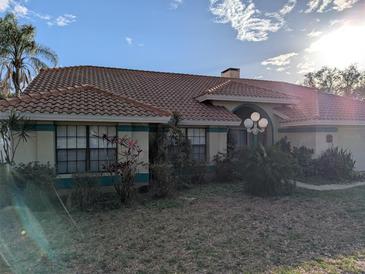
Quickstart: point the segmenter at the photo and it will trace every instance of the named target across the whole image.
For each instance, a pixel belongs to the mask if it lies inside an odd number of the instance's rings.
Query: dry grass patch
[[[365,249],[365,188],[361,188],[333,193],[319,193],[304,191],[290,197],[265,199],[246,196],[243,192],[240,184],[217,184],[204,186],[180,193],[176,199],[160,200],[146,200],[143,205],[102,212],[73,214],[84,236],[80,235],[63,213],[57,210],[45,213],[35,213],[32,219],[25,219],[17,208],[8,209],[0,214],[0,238],[7,247],[12,256],[9,262],[30,273],[228,273],[254,273],[261,272],[292,273],[296,272],[277,272],[288,269],[302,271],[297,273],[315,273],[321,262],[331,263],[331,258],[342,256],[353,259],[354,269],[364,267],[363,257],[348,257]],[[19,235],[22,229],[26,229],[29,233],[25,236]]]

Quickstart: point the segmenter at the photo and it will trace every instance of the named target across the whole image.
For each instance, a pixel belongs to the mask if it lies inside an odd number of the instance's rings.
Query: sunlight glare
[[[365,46],[365,24],[359,25],[355,25],[347,24],[329,33],[325,34],[316,41],[312,43],[306,51],[312,55],[312,58],[318,66],[325,66],[337,67],[342,69],[347,66],[354,63],[358,64],[361,67],[365,67],[365,56],[364,52]]]

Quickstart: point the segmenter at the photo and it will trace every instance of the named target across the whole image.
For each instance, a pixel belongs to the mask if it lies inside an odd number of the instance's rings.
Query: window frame
[[[118,146],[116,143],[114,148],[100,148],[98,145],[98,148],[90,148],[90,128],[95,126],[99,128],[100,127],[114,127],[116,136],[118,136],[118,129],[117,125],[95,125],[91,124],[85,125],[59,124],[55,126],[55,160],[56,174],[59,175],[75,174],[82,173],[101,173],[106,172],[99,169],[96,171],[91,170],[91,152],[90,154],[91,149],[98,149],[98,163],[101,161],[105,161],[99,158],[99,150],[105,149],[107,150],[115,150],[115,157],[114,161],[117,162],[118,158]],[[69,138],[68,133],[68,127],[76,126],[76,140],[78,139],[77,132],[77,127],[86,127],[85,128],[86,147],[79,149],[77,147],[77,140],[76,143],[76,148],[74,148],[76,151],[76,172],[69,172],[68,163],[69,163],[68,156],[69,150],[72,150],[72,148],[67,148],[67,139]],[[78,164],[78,155],[77,150],[81,150],[83,149],[85,150],[85,166],[84,171],[78,171],[77,162]],[[59,137],[63,137],[66,138],[66,148],[58,148]],[[66,127],[66,136],[58,136],[58,128],[63,126]],[[66,151],[66,161],[59,161],[59,151],[63,151],[61,150]],[[66,172],[60,172],[58,167],[60,162],[66,162]]]
[[[202,162],[206,162],[208,158],[208,145],[207,132],[207,128],[203,127],[186,127],[185,129],[184,127],[185,137],[185,138],[191,142],[190,143],[192,150],[192,157],[194,161]],[[188,131],[190,130],[188,129],[192,129],[192,130],[196,129],[200,130],[204,130],[204,155],[203,159],[194,159],[194,155],[193,148],[194,144],[190,141]],[[200,144],[196,145],[195,143],[195,146],[203,146],[203,145]],[[200,134],[198,137],[199,138],[201,138]],[[194,134],[193,137],[194,139]]]

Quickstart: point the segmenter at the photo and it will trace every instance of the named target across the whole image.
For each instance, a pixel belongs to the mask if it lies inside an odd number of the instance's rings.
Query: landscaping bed
[[[321,193],[301,190],[289,197],[269,198],[256,198],[245,195],[241,184],[236,184],[211,184],[198,187],[178,193],[173,199],[157,200],[145,199],[142,204],[136,204],[130,207],[96,212],[75,213],[72,215],[78,226],[78,230],[73,226],[66,214],[58,209],[50,209],[46,212],[27,212],[20,208],[8,207],[0,211],[0,241],[1,249],[10,264],[17,267],[16,271],[20,273],[181,273],[317,273],[360,273],[365,267],[363,253],[365,249],[365,187],[342,191]],[[0,262],[0,273],[6,273],[5,262]],[[28,231],[26,235],[20,234],[24,230]]]

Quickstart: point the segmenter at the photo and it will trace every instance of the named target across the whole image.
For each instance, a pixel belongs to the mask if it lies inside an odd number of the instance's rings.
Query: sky
[[[0,0],[0,17],[7,12],[15,12],[21,24],[28,23],[35,25],[37,29],[37,41],[53,49],[59,56],[59,66],[86,65],[95,65],[136,69],[187,73],[219,76],[222,70],[231,67],[241,68],[241,77],[283,81],[301,83],[306,73],[326,65],[342,68],[354,63],[365,69],[365,0],[168,0]]]

